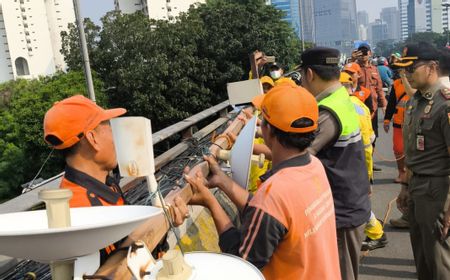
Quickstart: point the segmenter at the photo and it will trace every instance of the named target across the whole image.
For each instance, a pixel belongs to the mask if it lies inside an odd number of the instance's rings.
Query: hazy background
[[[101,17],[108,11],[114,9],[114,0],[80,0],[81,10],[81,14],[83,17],[87,17],[91,18],[94,22],[98,24]],[[369,21],[371,22],[378,18],[383,7],[398,7],[398,0],[356,0],[357,10],[366,10],[369,15]]]

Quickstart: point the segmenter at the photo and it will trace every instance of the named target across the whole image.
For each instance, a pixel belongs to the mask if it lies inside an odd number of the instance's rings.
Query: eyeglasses
[[[417,63],[415,64],[410,65],[412,66],[405,67],[405,71],[412,74],[413,73],[420,67],[428,64],[426,63]]]

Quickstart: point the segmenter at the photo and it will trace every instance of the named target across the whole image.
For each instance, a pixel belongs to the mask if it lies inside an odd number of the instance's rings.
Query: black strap
[[[396,103],[396,105],[400,102],[403,97],[406,96],[406,92],[404,92],[399,98]]]
[[[66,165],[64,177],[68,180],[77,185],[86,189],[87,190],[89,199],[92,204],[90,193],[92,193],[106,201],[111,204],[116,204],[121,197],[122,197],[121,193],[115,192],[108,186],[87,174]]]

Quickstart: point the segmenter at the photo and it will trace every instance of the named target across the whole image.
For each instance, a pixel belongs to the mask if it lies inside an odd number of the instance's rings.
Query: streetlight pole
[[[89,57],[86,40],[83,21],[80,14],[79,6],[79,0],[73,0],[74,9],[75,13],[76,21],[79,33],[79,41],[81,52],[82,59],[84,63],[84,71],[89,98],[93,101],[96,102],[95,94],[93,84],[92,76],[90,66]]]
[[[442,3],[442,6],[446,8],[447,12],[447,24],[446,28],[447,32],[447,41],[446,45],[447,47],[450,46],[449,37],[449,11],[450,3],[446,2],[448,3]]]

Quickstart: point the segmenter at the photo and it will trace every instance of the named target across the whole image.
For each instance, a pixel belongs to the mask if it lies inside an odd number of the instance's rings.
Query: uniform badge
[[[425,149],[425,140],[424,135],[418,134],[416,136],[416,149],[419,151],[424,151]]]
[[[430,99],[433,97],[433,94],[430,92],[426,92],[423,96],[425,97],[423,98]]]
[[[424,113],[427,114],[429,114],[431,110],[432,106],[430,104],[426,105],[426,106],[424,110]]]

